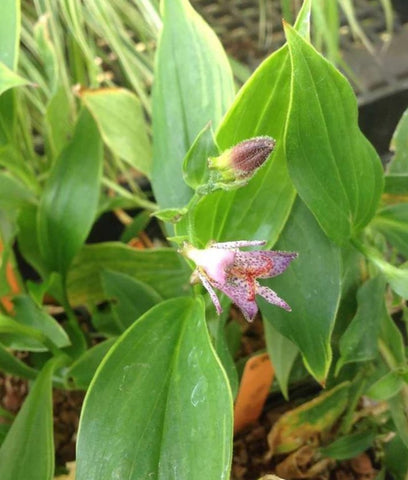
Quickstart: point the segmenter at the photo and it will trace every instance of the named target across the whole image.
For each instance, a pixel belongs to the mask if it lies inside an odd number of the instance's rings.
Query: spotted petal
[[[264,299],[270,303],[278,306],[288,311],[291,311],[291,307],[281,298],[271,289],[265,286],[261,286],[258,282],[256,282],[257,286],[256,291],[256,293],[263,297]]]
[[[297,257],[297,252],[270,251],[266,250],[267,251],[253,251],[247,252],[237,251],[235,257],[234,266],[237,266],[240,270],[248,272],[254,272],[254,276],[257,278],[268,278],[276,276],[284,272],[289,265],[291,261]]]
[[[215,287],[220,290],[232,300],[239,308],[242,312],[244,316],[247,321],[252,322],[254,319],[258,311],[258,308],[254,298],[251,300],[247,282],[244,279],[236,278],[230,280],[223,285],[214,283]]]

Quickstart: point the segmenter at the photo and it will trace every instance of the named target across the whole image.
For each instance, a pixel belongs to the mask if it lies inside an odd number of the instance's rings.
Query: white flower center
[[[209,277],[220,284],[224,284],[226,280],[226,268],[234,263],[235,252],[227,249],[214,248],[202,249],[196,249],[193,247],[186,251],[187,257],[194,261],[197,266],[202,268]]]

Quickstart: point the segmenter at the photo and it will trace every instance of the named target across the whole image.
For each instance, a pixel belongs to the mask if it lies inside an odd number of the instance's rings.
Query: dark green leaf
[[[189,275],[191,271],[180,255],[173,249],[160,249],[138,250],[119,243],[112,242],[89,246],[85,246],[76,258],[68,276],[68,294],[73,305],[98,303],[106,299],[101,282],[102,271],[109,270],[128,275],[152,287],[161,297],[166,298],[190,294],[190,289],[188,283]]]
[[[408,433],[407,424],[408,420],[407,405],[407,386],[405,386],[402,392],[392,398],[389,399],[388,402],[392,418],[396,427],[398,433],[405,446],[408,447]]]
[[[403,195],[408,196],[408,174],[386,175],[385,178],[384,192],[389,194],[396,195]]]
[[[89,349],[72,364],[66,373],[66,376],[75,389],[81,389],[85,390],[88,388],[97,369],[103,359],[116,340],[115,338],[111,338],[100,343]]]
[[[38,235],[40,251],[50,271],[56,271],[65,275],[72,260],[86,238],[94,220],[97,209],[102,168],[102,145],[97,127],[90,114],[84,109],[79,117],[72,140],[58,158],[46,185],[42,196],[38,213]]]
[[[192,190],[184,183],[182,173],[182,161],[201,129],[210,121],[215,129],[233,98],[234,92],[232,73],[226,55],[214,33],[198,14],[193,9],[187,0],[164,0],[163,5],[163,28],[158,45],[153,93],[153,159],[152,182],[156,198],[161,208],[178,207],[185,206],[192,194]]]
[[[102,284],[107,297],[112,302],[112,308],[120,334],[142,315],[153,306],[162,300],[159,294],[150,286],[125,274],[112,271],[104,271],[102,274]]]
[[[79,430],[77,464],[77,480],[110,480],[115,477],[125,480],[147,479],[149,475],[158,478],[225,479],[229,477],[232,443],[232,400],[226,377],[213,351],[206,327],[202,302],[188,298],[179,298],[164,302],[152,309],[131,327],[117,342],[99,368],[86,397]]]
[[[47,363],[39,375],[22,407],[12,425],[0,450],[0,479],[5,480],[52,480],[54,473],[53,417],[52,408],[52,377],[54,369],[59,359],[53,359]]]
[[[310,45],[290,27],[286,25],[286,34],[289,46],[292,68],[291,104],[285,138],[285,146],[289,171],[298,193],[313,213],[327,235],[337,242],[343,242],[360,230],[368,223],[374,214],[382,191],[383,177],[381,162],[374,149],[359,130],[357,120],[357,103],[351,87],[343,76]]]
[[[406,361],[405,354],[405,349],[404,340],[402,334],[391,317],[388,312],[382,317],[381,322],[379,339],[381,350],[386,349],[388,355],[392,360],[394,366],[404,366]]]
[[[134,216],[132,223],[127,225],[120,238],[121,241],[125,243],[129,242],[133,238],[137,237],[141,231],[143,231],[148,224],[150,220],[150,212],[144,211]]]
[[[356,314],[340,340],[340,350],[341,356],[336,368],[338,372],[345,363],[366,361],[376,357],[378,350],[378,337],[382,318],[386,313],[384,302],[385,282],[383,276],[378,276],[367,281],[359,289],[357,295],[358,308]]]
[[[384,445],[384,463],[388,471],[392,476],[393,480],[406,480],[407,476],[408,468],[408,446],[403,443],[400,436],[397,435]]]
[[[267,320],[282,334],[295,343],[301,352],[307,369],[315,376],[318,381],[324,381],[330,367],[331,357],[330,339],[341,293],[341,250],[329,240],[319,226],[313,216],[301,201],[297,199],[285,228],[275,249],[298,252],[299,256],[282,275],[264,282],[269,286],[292,307],[292,312],[287,312],[260,299],[261,310]]]

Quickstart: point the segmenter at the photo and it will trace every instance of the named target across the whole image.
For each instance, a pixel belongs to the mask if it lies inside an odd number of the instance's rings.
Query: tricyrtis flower
[[[260,285],[257,279],[274,277],[284,272],[292,260],[297,257],[297,253],[293,252],[260,250],[254,251],[240,251],[241,247],[266,245],[264,241],[235,241],[237,242],[211,243],[207,249],[198,249],[187,243],[183,245],[182,253],[197,265],[192,277],[198,276],[203,285],[209,293],[219,315],[222,310],[218,297],[213,288],[218,289],[229,297],[241,310],[247,320],[252,322],[258,310],[255,300],[256,295],[260,295],[270,303],[290,311],[289,305],[268,287]]]

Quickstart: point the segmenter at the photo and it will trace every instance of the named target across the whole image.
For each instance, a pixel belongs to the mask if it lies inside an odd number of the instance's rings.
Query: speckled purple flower
[[[219,300],[213,288],[218,289],[229,297],[240,309],[248,321],[252,321],[258,312],[258,308],[254,298],[259,295],[271,303],[291,312],[291,307],[271,289],[258,283],[257,279],[274,277],[284,272],[292,260],[297,257],[297,253],[293,252],[259,250],[243,252],[238,249],[244,247],[265,245],[266,241],[234,241],[236,242],[212,243],[205,249],[198,249],[187,243],[183,246],[182,253],[187,257],[194,261],[197,267],[193,275],[197,275],[210,296],[219,315],[222,311]]]

